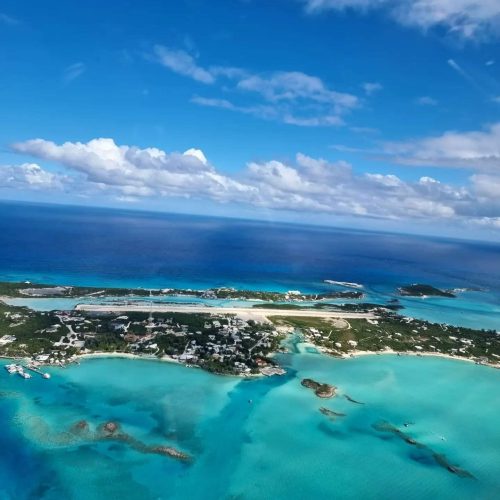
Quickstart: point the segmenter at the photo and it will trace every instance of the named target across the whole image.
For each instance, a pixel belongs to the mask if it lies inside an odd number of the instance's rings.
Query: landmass
[[[275,302],[289,302],[318,301],[332,299],[361,299],[364,295],[359,291],[331,291],[324,293],[311,294],[303,293],[297,290],[292,290],[285,292],[272,291],[240,290],[229,287],[210,288],[203,290],[168,288],[151,289],[139,288],[124,288],[67,286],[33,283],[29,281],[23,282],[0,282],[0,296],[23,298],[29,297],[38,298],[55,298],[116,297],[151,297],[151,298],[183,296],[207,299],[252,300]]]
[[[301,385],[308,388],[313,390],[316,395],[321,398],[330,398],[336,395],[336,387],[332,385],[327,384],[318,382],[308,378],[301,380]]]
[[[439,289],[433,286],[426,284],[413,284],[403,286],[398,289],[400,295],[405,296],[419,297],[436,296],[442,297],[455,298],[456,296],[453,292]]]
[[[185,305],[148,301],[128,303],[123,294],[127,290],[135,296],[142,292],[147,297],[155,293],[167,293],[165,289],[153,292],[123,289],[100,289],[42,285],[30,283],[0,283],[0,295],[12,297],[80,296],[83,301],[74,310],[41,312],[0,302],[0,356],[27,359],[31,369],[41,365],[65,365],[79,360],[81,356],[104,355],[139,356],[176,362],[218,373],[244,376],[284,374],[274,354],[283,349],[282,340],[292,331],[300,333],[305,340],[327,354],[343,358],[357,355],[387,353],[446,356],[500,367],[500,336],[495,330],[478,330],[428,322],[398,315],[399,304],[396,298],[386,304],[356,303],[336,304],[322,303],[307,307],[291,302],[298,296],[289,291],[289,304],[263,303],[261,307],[210,307],[204,304]],[[103,298],[123,297],[114,303],[89,303],[87,299],[97,293]],[[248,294],[230,289],[213,289],[209,292],[234,296]],[[252,296],[266,297],[270,292],[255,291]]]

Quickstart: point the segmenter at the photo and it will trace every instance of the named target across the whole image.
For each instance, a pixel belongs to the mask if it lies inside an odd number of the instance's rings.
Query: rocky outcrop
[[[332,385],[321,383],[308,378],[301,380],[301,385],[308,388],[313,390],[318,397],[323,398],[330,398],[336,395],[336,387]]]

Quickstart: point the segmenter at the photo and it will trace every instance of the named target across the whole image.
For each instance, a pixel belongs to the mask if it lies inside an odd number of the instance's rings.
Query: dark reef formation
[[[322,414],[333,420],[334,419],[337,417],[343,417],[347,415],[344,413],[336,412],[325,407],[321,407],[319,410]]]
[[[452,473],[463,478],[474,478],[474,476],[469,472],[457,466],[450,463],[447,459],[445,455],[436,452],[432,449],[416,440],[389,422],[383,421],[375,423],[372,427],[379,432],[393,434],[406,443],[419,449],[425,453],[428,453],[437,464]]]
[[[133,449],[141,453],[148,454],[155,454],[169,457],[186,462],[191,461],[191,457],[187,454],[171,446],[159,445],[151,445],[144,443],[133,436],[122,431],[119,424],[114,421],[108,421],[98,426],[95,432],[91,431],[89,423],[85,420],[81,420],[73,425],[70,429],[71,433],[77,436],[81,439],[92,441],[103,441],[103,440],[120,442],[129,446]]]
[[[352,403],[361,405],[365,404],[365,403],[355,400],[348,395],[346,393],[344,396],[348,401]]]

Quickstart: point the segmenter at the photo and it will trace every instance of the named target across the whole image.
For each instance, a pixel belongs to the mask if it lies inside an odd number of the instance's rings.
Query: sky
[[[3,0],[0,5],[0,199],[116,207],[237,217],[500,240],[500,0],[175,0],[108,1]]]

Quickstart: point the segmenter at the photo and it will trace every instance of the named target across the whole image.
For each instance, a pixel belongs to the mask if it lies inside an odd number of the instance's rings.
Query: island
[[[150,300],[134,301],[123,296],[124,289],[110,289],[109,296],[100,294],[99,302],[95,300],[95,293],[85,288],[86,295],[80,297],[81,303],[71,310],[40,311],[9,304],[0,300],[0,356],[21,359],[25,364],[11,372],[27,375],[27,369],[50,378],[39,368],[44,365],[64,366],[89,356],[130,356],[174,362],[220,374],[243,376],[271,376],[284,374],[276,354],[285,349],[283,342],[291,333],[299,335],[303,341],[311,344],[324,353],[341,359],[366,354],[430,355],[457,358],[500,368],[500,335],[495,330],[477,330],[413,319],[399,314],[400,305],[395,299],[386,304],[357,303],[331,304],[320,298],[316,303],[305,306],[293,303],[294,294],[289,295],[290,302],[281,304],[265,302],[259,307],[246,306],[227,307],[209,305],[210,301],[183,304]],[[0,283],[0,290],[4,299],[30,296],[31,302],[49,296],[75,294],[75,287],[26,283]],[[231,294],[245,296],[247,291],[232,291]],[[135,297],[141,292],[130,290]],[[320,394],[328,394],[326,388]],[[256,294],[269,292],[250,292]]]
[[[450,291],[445,291],[437,288],[431,285],[425,284],[413,284],[411,285],[406,285],[399,288],[398,291],[401,296],[420,297],[435,296],[453,298],[457,296]]]
[[[152,288],[124,288],[69,286],[33,283],[29,281],[23,282],[0,282],[0,296],[17,297],[49,298],[102,297],[145,297],[158,298],[182,296],[216,300],[219,299],[277,302],[293,302],[316,301],[340,299],[362,299],[364,295],[362,291],[352,290],[344,290],[313,294],[303,293],[298,290],[292,290],[285,292],[249,290],[239,290],[229,287],[210,288],[203,290],[167,288],[156,289]]]
[[[317,381],[308,378],[301,380],[301,385],[307,388],[312,389],[317,397],[322,398],[330,398],[336,395],[336,387],[332,385],[317,382]]]

